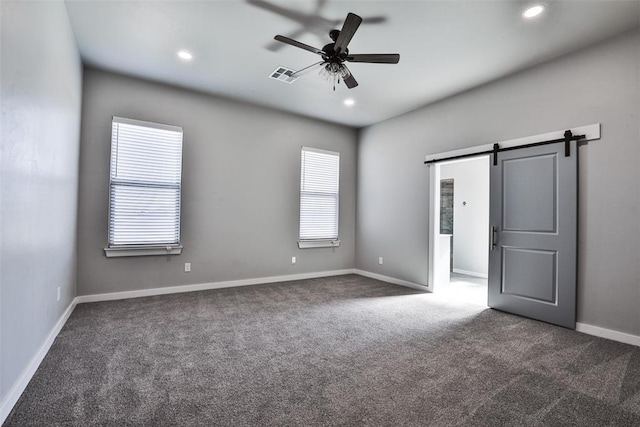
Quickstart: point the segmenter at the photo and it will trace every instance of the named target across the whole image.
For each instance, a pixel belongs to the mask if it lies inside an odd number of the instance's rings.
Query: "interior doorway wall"
[[[488,298],[488,288],[487,284],[488,270],[489,240],[488,236],[489,218],[489,156],[482,156],[433,165],[439,184],[437,188],[438,194],[431,198],[436,204],[434,210],[438,212],[437,227],[437,247],[436,267],[432,290],[440,296],[450,301],[461,301],[486,306]]]
[[[453,213],[454,209],[454,198],[455,184],[453,179],[440,179],[440,234],[441,238],[444,236],[453,236],[454,217]],[[449,271],[452,271],[453,265],[453,243],[450,238],[448,242],[450,247],[449,254]]]
[[[489,233],[489,156],[484,156],[475,158],[440,164],[440,182],[454,182],[453,201],[453,222],[452,233],[441,233],[453,235],[451,245],[453,254],[451,272],[486,279],[488,275]],[[441,212],[441,229],[443,216]],[[444,199],[442,193],[440,199]],[[443,208],[441,203],[440,212]]]

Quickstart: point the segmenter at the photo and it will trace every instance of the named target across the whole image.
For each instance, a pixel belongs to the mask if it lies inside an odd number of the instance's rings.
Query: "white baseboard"
[[[463,274],[465,275],[487,279],[488,278],[488,274],[487,273],[483,273],[465,270],[461,269],[453,268],[453,273]]]
[[[167,287],[98,294],[77,296],[78,303],[84,303],[106,301],[162,295],[170,294],[235,287],[282,282],[351,274],[355,273],[353,269],[344,269],[342,270],[337,270],[318,272],[289,275],[237,280]]]
[[[375,279],[389,283],[407,287],[423,291],[431,292],[427,286],[395,278],[357,269],[353,269],[353,273],[363,276]]]
[[[52,329],[38,351],[33,357],[18,379],[0,404],[0,426],[5,421],[16,403],[26,388],[33,376],[51,347],[61,329],[62,329],[77,304],[77,298],[75,298],[67,308]]]
[[[227,288],[274,283],[350,274],[357,274],[390,283],[424,291],[429,291],[427,286],[414,283],[395,278],[357,269],[344,269],[338,270],[269,277],[197,284],[128,291],[78,296],[76,299],[77,303],[85,303],[107,301],[169,294]]]
[[[576,325],[576,331],[599,337],[605,338],[620,342],[637,346],[640,346],[640,336],[625,333],[613,330],[595,326],[583,323],[577,322]]]

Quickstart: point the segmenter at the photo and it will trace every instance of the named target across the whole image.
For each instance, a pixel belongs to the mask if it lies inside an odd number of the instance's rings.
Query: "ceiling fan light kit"
[[[296,78],[315,70],[320,69],[319,74],[322,78],[333,82],[333,89],[342,80],[349,89],[356,87],[358,83],[349,69],[344,62],[384,63],[396,65],[399,61],[399,54],[350,54],[347,47],[361,23],[363,19],[355,14],[349,12],[341,30],[331,30],[329,35],[333,42],[325,45],[321,50],[281,35],[277,35],[273,38],[280,42],[309,51],[321,56],[322,60],[292,74],[291,77]]]
[[[333,63],[328,63],[320,69],[318,74],[324,79],[333,82],[333,89],[335,92],[335,86],[340,83],[340,79],[344,80],[343,81],[351,75],[349,71],[343,64]]]

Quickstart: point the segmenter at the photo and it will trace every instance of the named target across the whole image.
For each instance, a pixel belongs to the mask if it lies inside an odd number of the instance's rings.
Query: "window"
[[[299,248],[339,246],[338,231],[339,217],[338,213],[339,203],[339,153],[306,147],[302,147],[301,156],[300,220],[299,241]]]
[[[108,247],[104,250],[108,257],[121,256],[179,254],[181,250],[180,241],[180,206],[181,194],[182,128],[178,127],[114,117],[112,123],[111,157],[110,166],[108,235]]]

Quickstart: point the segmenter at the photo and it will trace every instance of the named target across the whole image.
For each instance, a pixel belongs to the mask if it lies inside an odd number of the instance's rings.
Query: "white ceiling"
[[[83,60],[89,65],[228,97],[356,127],[369,125],[629,30],[640,25],[640,0],[627,1],[545,0],[547,12],[532,20],[525,21],[520,14],[531,2],[516,0],[469,0],[465,1],[389,0],[328,1],[310,0],[114,1],[66,0],[66,6]],[[401,53],[398,65],[353,63],[349,66],[360,85],[350,91],[342,83],[333,91],[330,83],[311,72],[290,85],[267,77],[279,66],[300,69],[320,60],[315,54],[287,45],[278,46],[272,39],[278,33],[319,48],[330,42],[328,30],[341,27],[347,12],[357,13],[365,19],[349,45],[350,53]],[[175,54],[181,49],[191,50],[195,58],[190,62],[180,61]],[[345,98],[353,98],[357,104],[349,108],[342,104]],[[287,17],[274,12],[278,7],[283,8]]]

